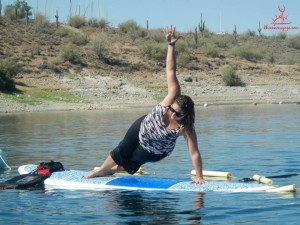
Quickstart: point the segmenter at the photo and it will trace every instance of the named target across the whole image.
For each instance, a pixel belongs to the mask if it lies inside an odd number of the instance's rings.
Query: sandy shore
[[[80,97],[81,101],[74,103],[59,101],[45,101],[41,103],[33,105],[18,102],[18,95],[14,95],[11,99],[0,95],[0,113],[30,112],[51,111],[74,110],[94,110],[115,108],[151,107],[159,102],[164,93],[159,89],[154,89],[148,90],[138,87],[131,81],[124,78],[114,79],[100,76],[92,78],[88,77],[77,80],[71,79],[58,80],[56,84],[64,84],[64,88],[68,88],[68,91]],[[209,106],[225,104],[251,104],[255,103],[260,104],[300,104],[300,85],[284,84],[262,85],[247,85],[243,87],[231,87],[215,84],[207,85],[186,83],[181,80],[182,93],[191,96],[197,107]],[[107,88],[107,82],[115,88]],[[23,98],[31,98],[24,93]]]

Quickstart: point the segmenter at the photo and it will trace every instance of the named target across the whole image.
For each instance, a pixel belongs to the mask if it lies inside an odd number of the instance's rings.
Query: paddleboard
[[[44,181],[45,188],[58,189],[108,189],[116,189],[139,190],[162,190],[183,191],[206,192],[216,191],[221,192],[245,192],[266,191],[274,189],[276,187],[272,186],[254,183],[239,183],[220,181],[211,181],[203,185],[192,184],[190,180],[157,178],[145,176],[119,175],[92,178],[88,179],[82,177],[88,173],[86,171],[72,170],[64,170],[66,171],[55,172],[51,174],[51,176]],[[27,174],[36,169],[36,165],[23,165],[18,168],[18,172],[21,174]]]

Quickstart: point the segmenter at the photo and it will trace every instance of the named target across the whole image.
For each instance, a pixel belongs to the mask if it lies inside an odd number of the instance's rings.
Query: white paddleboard
[[[139,190],[161,190],[184,191],[207,192],[213,191],[224,192],[245,192],[266,191],[274,189],[276,187],[255,183],[238,183],[222,181],[211,181],[203,185],[192,184],[190,180],[170,179],[156,178],[140,175],[142,176],[134,176],[130,175],[98,177],[87,179],[82,177],[88,173],[84,171],[74,170],[64,170],[66,171],[55,172],[51,174],[51,176],[44,181],[46,188],[63,189],[116,189]],[[18,168],[18,172],[21,174],[27,174],[36,169],[36,165],[23,165]]]

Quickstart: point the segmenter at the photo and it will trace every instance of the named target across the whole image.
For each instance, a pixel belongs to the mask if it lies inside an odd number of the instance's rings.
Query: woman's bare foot
[[[118,166],[113,160],[110,155],[109,155],[102,165],[101,166],[96,168],[92,171],[88,173],[88,174],[83,177],[86,179],[87,179],[95,177],[100,177],[104,176],[111,175],[117,172],[118,168]]]
[[[100,170],[94,170],[90,171],[86,176],[85,174],[84,178],[87,179],[95,177],[100,177],[108,175],[109,174],[105,174]]]

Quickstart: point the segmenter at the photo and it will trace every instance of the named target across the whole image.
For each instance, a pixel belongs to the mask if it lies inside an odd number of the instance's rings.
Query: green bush
[[[216,46],[220,48],[226,48],[232,44],[233,42],[232,37],[229,35],[217,35],[213,36],[213,39]]]
[[[15,1],[15,4],[13,5],[7,5],[4,10],[4,15],[9,18],[12,19],[16,19],[16,15],[18,19],[22,19],[26,18],[26,12],[28,12],[28,16],[30,16],[32,15],[31,8],[27,3],[25,0],[21,1]],[[17,10],[17,15],[16,12],[16,8]]]
[[[191,58],[189,53],[187,52],[180,52],[177,57],[177,63],[179,66],[186,67],[190,62]]]
[[[123,22],[119,24],[119,29],[121,33],[125,33],[126,34],[132,31],[140,30],[141,29],[138,25],[134,20],[130,20]]]
[[[275,57],[274,53],[269,53],[271,54],[268,54],[267,58],[269,62],[269,63],[274,64],[276,60]]]
[[[175,53],[177,57],[177,64],[183,67],[186,67],[190,62],[191,58],[190,54],[189,49],[186,42],[178,41],[180,42],[177,42],[175,50]],[[166,52],[165,55],[166,57]]]
[[[13,78],[17,75],[18,69],[18,67],[16,63],[13,59],[9,58],[7,58],[3,60],[0,60],[0,91],[14,91],[16,90],[15,83]]]
[[[221,70],[222,79],[226,86],[238,86],[242,85],[242,83],[240,79],[236,74],[234,68],[230,66],[225,66],[227,67],[223,67]]]
[[[87,24],[88,26],[98,28],[99,26],[99,24],[96,18],[90,18],[87,22]]]
[[[50,24],[46,17],[42,14],[41,13],[37,13],[35,17],[34,24],[34,28],[35,32],[41,34],[39,33],[50,34],[52,33],[52,30],[50,28]]]
[[[103,18],[99,20],[99,28],[102,29],[107,30],[105,29],[109,28],[110,22],[105,19],[104,20]]]
[[[215,58],[219,56],[220,54],[218,49],[216,45],[214,44],[209,44],[204,47],[204,51],[207,56]]]
[[[96,54],[99,59],[103,61],[105,61],[107,58],[107,56],[109,48],[108,49],[109,44],[107,43],[108,42],[102,39],[97,39],[99,40],[92,41],[91,45],[92,49]]]
[[[79,49],[75,45],[71,44],[67,44],[69,45],[64,46],[61,51],[60,56],[63,61],[68,61],[73,64],[81,64],[82,62],[82,57],[81,57]]]
[[[69,20],[68,24],[73,27],[78,28],[80,28],[86,25],[86,23],[87,23],[85,18],[80,16],[71,16],[69,19]]]
[[[61,26],[59,28],[55,30],[55,35],[56,33],[59,37],[64,38],[62,37],[67,37],[69,34],[69,30],[68,30],[65,28]]]
[[[166,41],[166,40],[161,29],[150,29],[152,30],[148,30],[147,37],[148,40],[151,40],[158,43],[162,43]]]
[[[246,59],[246,60],[251,61],[261,60],[263,57],[262,53],[257,50],[251,49],[250,47],[242,46],[237,46],[233,48],[232,48],[230,52],[231,55]]]
[[[4,9],[4,13],[5,17],[10,18],[8,19],[15,20],[16,18],[15,11],[15,7],[12,5],[7,5]]]
[[[69,35],[69,39],[73,44],[78,45],[86,45],[88,42],[88,37],[87,35],[73,32],[70,32]]]
[[[294,36],[287,39],[287,43],[288,47],[300,50],[300,36],[298,35],[299,36]]]
[[[252,30],[251,31],[250,29],[246,31],[243,35],[243,36],[248,37],[255,37],[256,35],[256,31]]]
[[[124,22],[120,24],[119,25],[119,29],[121,33],[126,34],[129,36],[132,41],[134,41],[138,38],[145,37],[147,33],[146,30],[139,26],[138,26],[136,22],[132,20],[131,20]]]
[[[146,42],[143,47],[142,49],[142,53],[147,59],[151,59],[156,61],[160,61],[165,60],[166,56],[166,47],[161,46],[163,45],[156,44],[152,42]]]
[[[279,32],[281,33],[277,34],[277,38],[282,39],[283,39],[283,40],[287,38],[287,33],[285,32]]]
[[[175,52],[177,56],[178,54],[179,53],[188,52],[188,48],[186,43],[181,41],[179,41],[176,43]],[[166,43],[163,44],[166,45]]]

